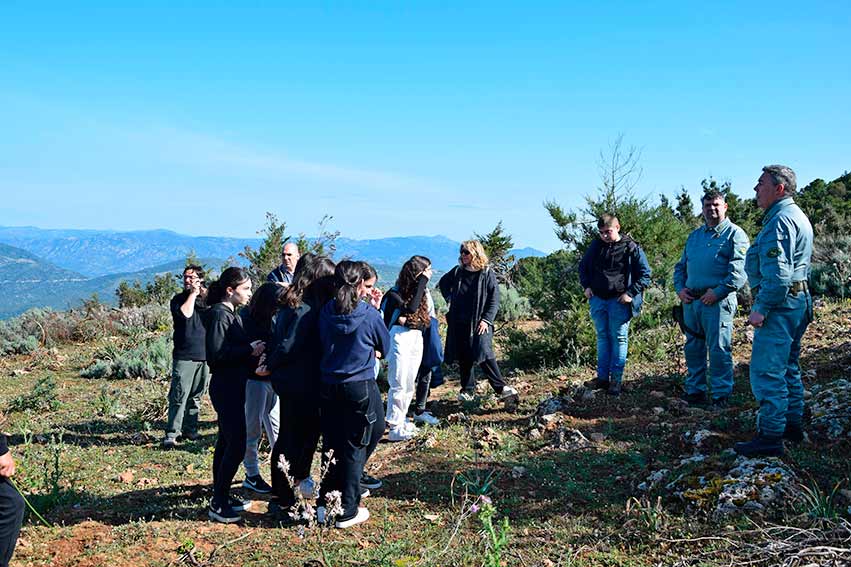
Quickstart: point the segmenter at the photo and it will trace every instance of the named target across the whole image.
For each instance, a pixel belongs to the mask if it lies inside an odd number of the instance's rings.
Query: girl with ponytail
[[[360,507],[361,491],[360,483],[365,461],[383,435],[384,427],[384,409],[374,374],[375,360],[389,351],[389,335],[378,310],[360,299],[368,294],[368,285],[364,280],[362,262],[342,261],[335,268],[335,292],[332,299],[322,308],[319,318],[319,333],[322,350],[320,366],[320,403],[322,418],[321,426],[325,449],[333,451],[334,462],[330,466],[320,488],[320,504],[326,494],[336,490],[341,492],[342,514],[336,518],[336,528],[347,528],[365,521],[370,517],[366,507]],[[321,506],[317,513],[322,521],[325,510]]]
[[[246,448],[245,391],[247,378],[265,347],[262,341],[249,339],[235,310],[248,303],[252,295],[250,278],[240,267],[230,267],[223,271],[219,279],[211,284],[207,295],[210,308],[206,338],[207,361],[212,375],[209,391],[211,400],[217,415],[218,433],[213,460],[213,496],[209,504],[208,515],[213,520],[225,523],[239,522],[241,518],[238,512],[247,509],[251,503],[230,496],[230,486],[244,456]]]

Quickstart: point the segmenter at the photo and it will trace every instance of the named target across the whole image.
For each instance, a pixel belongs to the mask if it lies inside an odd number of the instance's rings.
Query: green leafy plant
[[[52,375],[46,375],[38,380],[32,389],[30,393],[21,395],[11,399],[8,405],[9,412],[24,412],[26,411],[37,412],[56,411],[62,404],[58,398],[58,390],[56,382]]]

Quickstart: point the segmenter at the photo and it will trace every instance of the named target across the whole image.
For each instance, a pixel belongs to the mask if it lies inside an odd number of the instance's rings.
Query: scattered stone
[[[451,424],[468,423],[470,420],[469,416],[462,412],[459,412],[450,414],[446,417],[446,421]]]
[[[604,434],[600,432],[594,432],[589,435],[590,440],[596,443],[601,443],[605,440],[607,436]]]
[[[566,403],[563,397],[557,396],[550,396],[539,403],[536,411],[536,415],[541,416],[545,416],[563,412]]]
[[[577,393],[578,399],[582,402],[588,402],[592,401],[596,398],[598,391],[591,389],[582,387]]]
[[[653,407],[651,411],[655,416],[659,416],[665,412],[664,408],[660,407]]]
[[[573,450],[585,448],[590,444],[589,440],[579,431],[575,429],[561,427],[554,432],[552,444],[556,448],[562,450]]]
[[[637,487],[637,489],[643,492],[649,491],[655,488],[658,484],[669,476],[671,471],[668,469],[661,469],[652,473],[641,483]]]
[[[834,441],[851,437],[851,382],[847,379],[840,379],[831,384],[822,386],[818,385],[813,386],[812,397],[808,403],[811,413],[811,436],[816,440]]]
[[[668,406],[670,410],[675,411],[683,411],[689,409],[689,404],[685,401],[681,399],[677,398],[668,398]]]
[[[522,466],[514,466],[511,471],[512,478],[517,479],[521,478],[525,476],[527,472],[526,468]]]
[[[541,438],[542,437],[542,433],[540,430],[536,429],[531,429],[528,435],[529,439],[536,440]]]
[[[132,470],[128,469],[118,475],[117,481],[127,484],[132,483],[134,479],[134,474]]]
[[[474,447],[486,450],[495,448],[501,445],[502,441],[502,434],[492,427],[486,427],[474,434],[475,438]]]
[[[664,393],[660,391],[652,390],[649,394],[650,397],[654,398],[661,399],[665,397]]]
[[[550,424],[558,420],[559,416],[555,414],[548,414],[539,417],[539,422],[545,425]]]

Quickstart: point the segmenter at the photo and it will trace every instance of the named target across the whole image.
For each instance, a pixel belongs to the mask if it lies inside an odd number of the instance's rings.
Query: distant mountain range
[[[102,300],[115,302],[115,288],[122,280],[148,282],[157,274],[168,272],[179,273],[191,250],[209,266],[218,268],[229,258],[235,257],[247,246],[257,247],[261,240],[220,237],[195,237],[164,230],[122,232],[90,230],[43,229],[32,227],[0,227],[0,283],[4,284],[6,292],[0,298],[0,319],[13,316],[33,307],[68,308],[97,293]],[[447,270],[457,262],[459,243],[443,236],[413,236],[363,240],[337,238],[335,259],[350,258],[364,259],[375,265],[383,282],[393,281],[400,266],[413,254],[421,254],[429,257],[438,272]],[[516,257],[543,256],[544,252],[528,247],[511,251]]]

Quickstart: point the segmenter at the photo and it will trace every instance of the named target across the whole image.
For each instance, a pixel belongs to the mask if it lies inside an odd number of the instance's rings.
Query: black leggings
[[[273,382],[273,387],[279,397],[280,418],[279,434],[272,451],[271,476],[273,492],[279,499],[281,506],[285,508],[293,506],[296,500],[291,486],[278,466],[279,459],[282,454],[289,464],[289,476],[297,482],[310,476],[310,470],[320,437],[320,416],[318,392],[305,393],[288,391]]]
[[[228,502],[231,484],[245,455],[246,445],[245,402],[245,380],[227,375],[218,377],[214,374],[211,380],[209,392],[214,409],[217,413],[218,433],[213,460],[213,477],[214,501],[221,506]]]
[[[24,514],[24,502],[22,497],[5,478],[0,477],[0,567],[7,567],[12,557],[18,537]]]
[[[500,395],[505,387],[505,383],[495,358],[489,358],[479,364],[480,368],[485,375],[494,391]],[[476,381],[473,369],[474,363],[472,359],[464,359],[459,360],[460,372],[461,388],[463,392],[474,393],[476,388]]]

